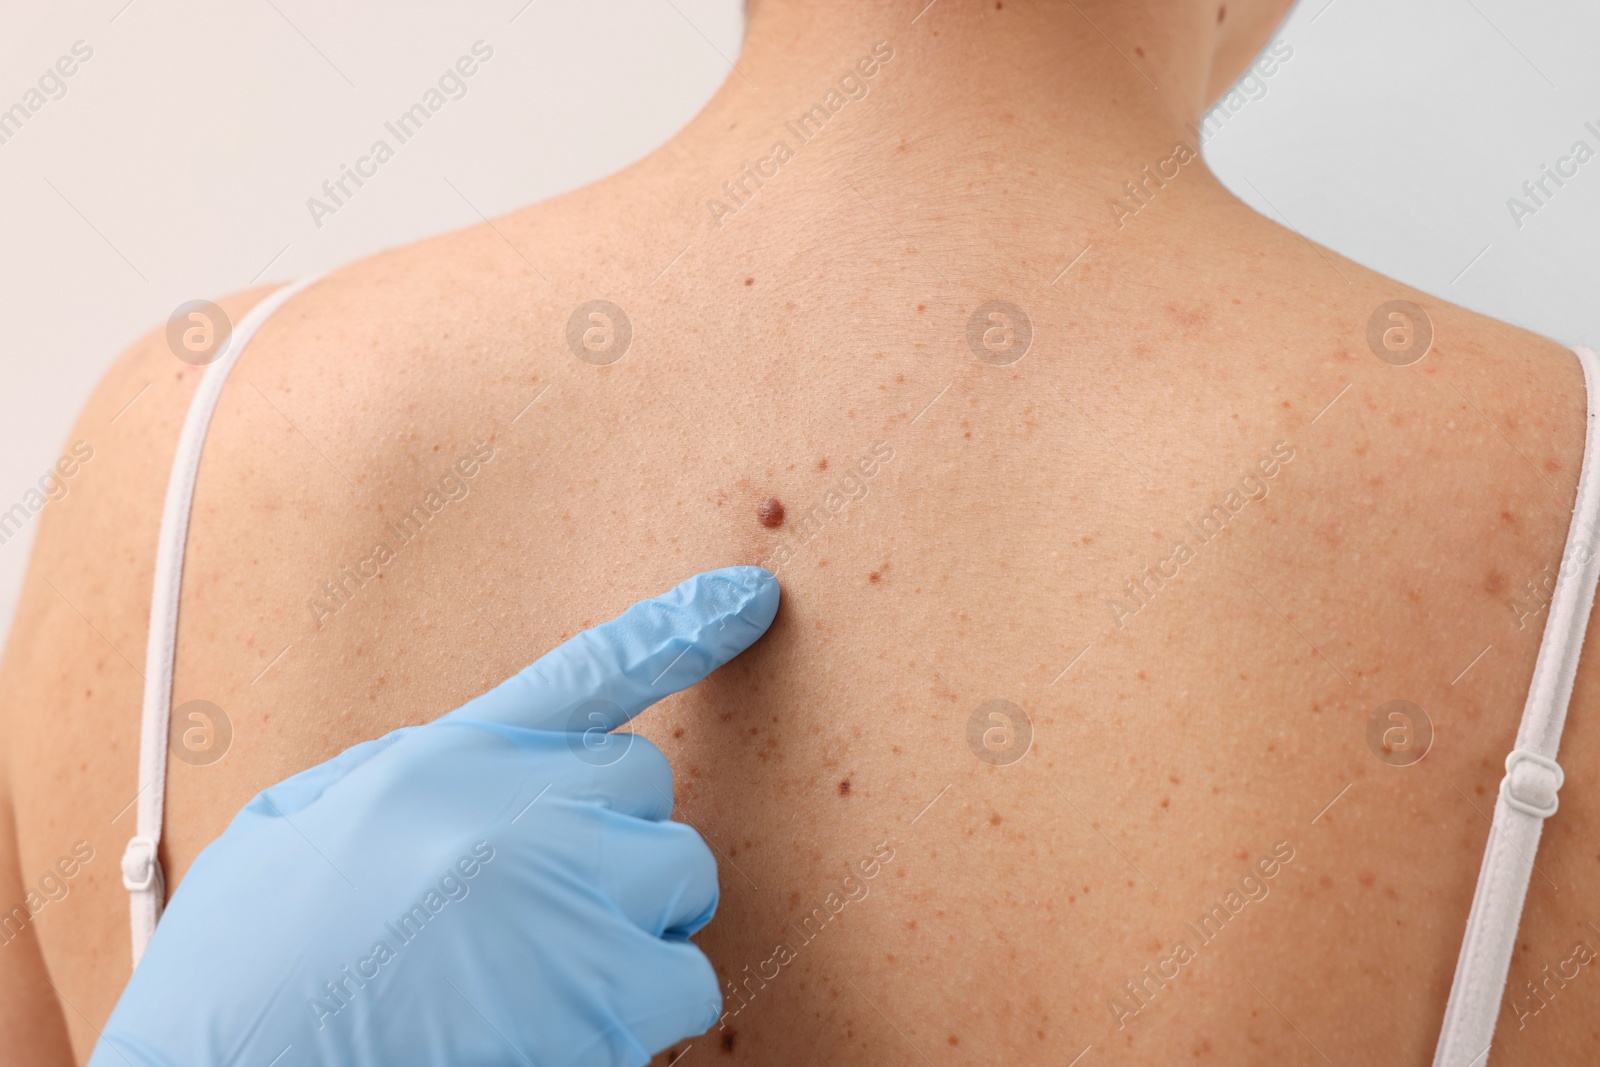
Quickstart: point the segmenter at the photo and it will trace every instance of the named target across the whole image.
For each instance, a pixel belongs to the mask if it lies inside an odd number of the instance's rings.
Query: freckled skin
[[[771,497],[762,503],[757,510],[757,517],[761,525],[769,529],[776,529],[782,526],[785,518],[785,507],[777,497]]]
[[[984,21],[972,5],[936,5],[912,27],[865,4],[800,18],[805,4],[751,4],[750,49],[763,19],[797,18],[728,88],[789,118],[882,35],[900,52],[806,154],[725,227],[690,233],[663,193],[694,207],[781,127],[729,97],[680,149],[499,223],[551,279],[604,274],[636,326],[635,346],[617,365],[595,368],[564,351],[570,304],[485,225],[347,267],[291,301],[252,343],[208,436],[187,557],[174,697],[215,699],[237,724],[228,758],[203,768],[172,760],[163,842],[170,887],[256,791],[358,743],[455,708],[576,632],[705,568],[766,559],[790,543],[779,619],[750,652],[636,720],[675,768],[679,815],[720,850],[718,918],[695,938],[724,979],[753,973],[880,839],[898,855],[736,1019],[742,1057],[774,1065],[916,1062],[959,1024],[957,1063],[1058,1063],[1120,1044],[1105,998],[1156,960],[1129,931],[1170,944],[1231,879],[1235,844],[1259,856],[1282,836],[1301,851],[1262,901],[1130,1024],[1129,1067],[1180,1062],[1203,1023],[1221,1064],[1322,1061],[1243,980],[1249,977],[1336,1063],[1426,1062],[1488,831],[1480,813],[1501,779],[1542,627],[1482,588],[1491,567],[1514,599],[1561,560],[1585,419],[1581,373],[1570,355],[1323,254],[1215,189],[1197,161],[1121,230],[1104,202],[1173,142],[1144,137],[1109,154],[1075,136],[1086,109],[1062,108],[1080,74],[1157,115],[1150,85],[1069,5],[1017,4]],[[133,793],[152,556],[171,455],[199,369],[177,381],[160,328],[110,375],[79,430],[97,454],[42,516],[0,692],[0,906],[15,904],[81,835],[98,858],[0,959],[0,988],[43,991],[32,1007],[0,997],[8,1061],[62,1067],[74,1060],[14,1046],[15,1025],[55,1011],[85,1057],[126,978],[127,902],[117,868]],[[1522,928],[1530,964],[1569,953],[1600,842],[1600,657],[1593,625],[1560,752],[1570,783],[1541,844]],[[304,604],[336,567],[360,558],[473,435],[498,435],[470,491],[318,631]],[[1280,439],[1299,450],[1169,588],[1118,627],[1106,606],[1128,574],[1156,561]],[[1026,307],[1035,349],[1011,370],[972,362],[962,315],[921,256]],[[1392,368],[1365,347],[1367,316],[1397,294],[1421,302],[1458,355]],[[1589,978],[1522,1031],[1507,1021],[1495,1067],[1554,1062],[1584,1040]],[[1367,750],[1367,713],[1398,695],[1426,706],[1439,738],[1423,765],[1393,768]],[[1013,694],[1035,720],[1032,755],[999,767],[968,751],[968,714],[997,691]],[[1076,1043],[1041,1057],[1021,988],[1069,1013]],[[881,441],[894,450],[840,510],[826,497]],[[839,765],[872,777],[873,796],[819,804]],[[797,521],[774,531],[756,513],[782,487]],[[1260,47],[1246,40],[1235,64],[1196,64],[1226,87]],[[530,344],[555,387],[513,423],[544,382],[528,382]],[[1167,91],[1160,54],[1194,38],[1173,30],[1144,69]],[[677,1067],[719,1058],[715,1024]],[[1047,922],[1066,872],[1095,872]],[[1133,16],[1102,26],[1131,55]],[[628,447],[596,448],[596,428],[616,425]],[[1428,911],[1398,914],[1387,886]],[[996,137],[998,99],[1019,116]],[[317,452],[363,482],[357,496]],[[1166,305],[1210,314],[1187,328]],[[657,388],[616,388],[646,369]],[[779,54],[805,57],[791,84]],[[237,323],[255,297],[225,303]]]

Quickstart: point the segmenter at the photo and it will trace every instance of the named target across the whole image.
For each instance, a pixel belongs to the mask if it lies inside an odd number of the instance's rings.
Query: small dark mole
[[[1224,21],[1226,9],[1225,5],[1219,5],[1217,16],[1217,23],[1220,24]]]
[[[1134,50],[1137,55],[1142,58],[1144,57],[1144,53],[1142,47],[1136,46]]]
[[[753,278],[746,278],[744,284],[746,286],[753,286]]]
[[[990,817],[989,821],[992,826],[997,826],[1001,824],[1002,820],[1002,816],[998,813],[992,813]]]
[[[849,796],[851,791],[851,783],[850,779],[843,779],[838,784],[838,794],[842,797]]]
[[[917,312],[925,312],[927,306],[919,304],[917,308]]]
[[[875,571],[869,574],[869,581],[873,583],[877,583],[881,580],[881,576],[879,572]]]
[[[673,735],[674,738],[682,738],[686,732],[683,727],[674,728]]]
[[[826,457],[819,459],[817,466],[820,471],[824,471],[828,469],[828,461]]]
[[[949,1045],[954,1047],[959,1045],[959,1036],[951,1034],[947,1039]]]
[[[731,1053],[734,1051],[736,1036],[736,1032],[729,1030],[723,1035],[722,1042],[722,1048],[724,1052]]]
[[[775,529],[783,524],[785,516],[785,509],[782,503],[775,497],[769,497],[758,509],[757,516],[760,523],[766,528]]]

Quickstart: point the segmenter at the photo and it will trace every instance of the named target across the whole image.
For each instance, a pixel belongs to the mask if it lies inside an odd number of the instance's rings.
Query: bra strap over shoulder
[[[136,967],[156,928],[165,900],[165,882],[158,857],[162,828],[175,648],[184,556],[190,514],[205,437],[226,380],[253,334],[278,308],[317,279],[311,278],[282,287],[254,306],[232,330],[219,356],[207,369],[194,396],[181,431],[164,502],[157,552],[147,647],[139,753],[136,832],[126,847],[121,864],[124,885],[129,892],[133,963]]]
[[[1600,470],[1600,418],[1600,358],[1588,349],[1574,349],[1582,366],[1587,392],[1587,419],[1584,452],[1575,505],[1527,700],[1513,751],[1508,757],[1433,1063],[1435,1067],[1485,1067],[1544,820],[1555,813],[1564,776],[1556,757],[1600,571]]]

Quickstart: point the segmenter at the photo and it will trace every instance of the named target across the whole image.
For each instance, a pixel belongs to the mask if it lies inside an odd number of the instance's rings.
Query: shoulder
[[[205,367],[180,359],[169,344],[166,323],[147,332],[115,358],[83,406],[57,460],[41,480],[39,500],[24,500],[26,516],[13,511],[10,520],[36,522],[38,529],[9,635],[0,694],[0,715],[8,718],[20,707],[33,719],[71,694],[94,690],[120,694],[119,703],[133,702],[135,723],[156,538],[167,479],[180,428]],[[224,297],[214,303],[234,322],[271,290],[267,287]],[[69,675],[85,682],[65,689],[51,683]],[[75,718],[100,705],[97,701],[73,710]]]
[[[0,841],[0,875],[49,870],[58,857],[83,846],[102,857],[73,879],[71,922],[51,910],[41,914],[36,927],[40,957],[17,957],[13,964],[26,983],[31,970],[49,970],[65,998],[94,1018],[105,1018],[122,983],[102,957],[127,943],[126,905],[116,859],[133,823],[129,801],[137,792],[137,754],[154,552],[167,477],[182,422],[203,369],[177,358],[167,345],[165,325],[148,332],[115,359],[89,397],[38,490],[11,519],[38,525],[0,670],[0,809],[11,813]],[[236,322],[266,291],[255,290],[216,301]],[[80,1051],[95,1040],[80,1016],[67,1011],[68,1026]]]
[[[1232,254],[1226,262],[1250,264],[1238,280],[1260,300],[1265,328],[1284,328],[1312,358],[1321,360],[1372,406],[1436,435],[1441,453],[1471,435],[1490,434],[1510,458],[1575,479],[1582,448],[1587,389],[1576,353],[1557,341],[1459,305],[1447,285],[1430,292],[1371,270],[1237,202],[1230,211],[1240,225],[1225,241]]]

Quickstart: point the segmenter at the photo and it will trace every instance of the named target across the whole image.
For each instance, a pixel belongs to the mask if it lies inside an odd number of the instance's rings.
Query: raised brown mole
[[[757,508],[757,519],[765,528],[776,529],[783,524],[785,516],[785,507],[777,497],[770,497]]]

